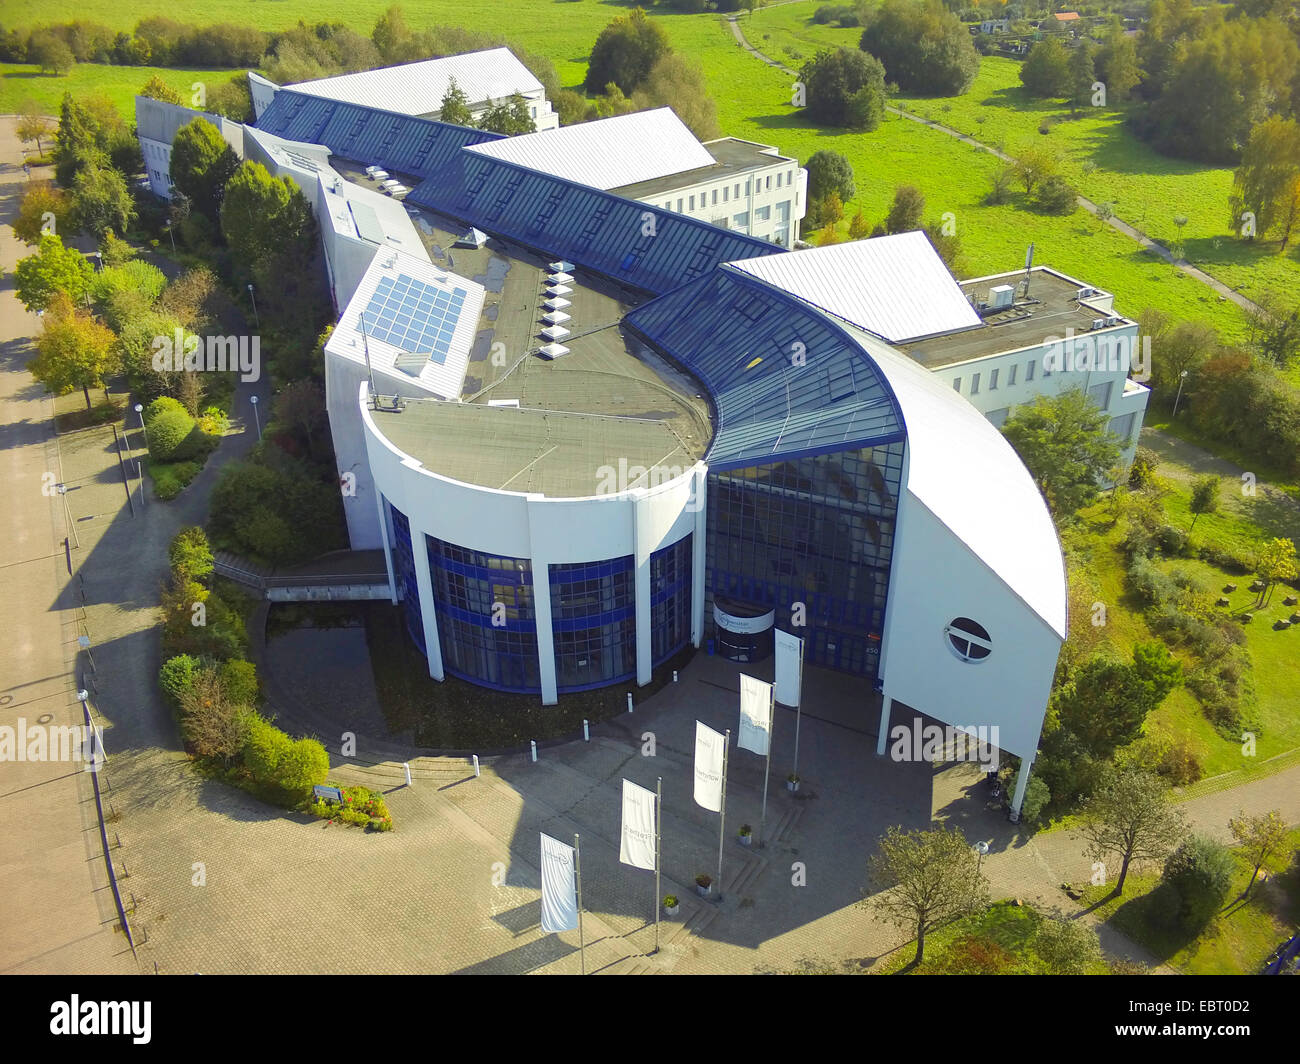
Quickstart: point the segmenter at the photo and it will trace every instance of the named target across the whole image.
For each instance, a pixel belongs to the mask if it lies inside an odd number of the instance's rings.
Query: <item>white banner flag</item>
[[[651,870],[655,869],[655,816],[656,794],[629,781],[624,778],[622,797],[622,823],[619,861],[635,867]]]
[[[726,737],[703,724],[697,720],[695,747],[694,774],[694,801],[707,810],[721,812],[722,780]]]
[[[741,673],[740,679],[741,707],[738,736],[738,746],[761,755],[768,755],[771,724],[772,702],[772,685]]]
[[[795,707],[799,705],[801,686],[802,656],[802,639],[778,629],[775,632],[775,699],[782,704]]]
[[[541,832],[541,930],[547,933],[577,929],[578,917],[575,884],[575,861],[574,848]]]

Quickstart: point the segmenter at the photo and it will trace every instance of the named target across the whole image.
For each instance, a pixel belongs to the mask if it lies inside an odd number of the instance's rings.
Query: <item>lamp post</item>
[[[257,410],[258,396],[254,394],[249,398],[252,405],[255,422],[257,428],[259,443],[262,439],[262,432],[260,426],[260,418]]]
[[[63,483],[59,483],[56,487],[64,505],[66,521],[72,535],[74,543],[79,550],[80,548],[79,538],[70,511],[67,501],[67,494],[68,490],[67,485]]]
[[[134,405],[134,409],[139,418],[144,440],[144,446],[147,451],[148,448],[147,429],[143,417],[143,405],[139,403]]]
[[[1188,370],[1183,370],[1180,374],[1180,381],[1171,417],[1171,419],[1176,416],[1177,411],[1185,378],[1188,376]]]
[[[256,327],[260,330],[260,317],[257,308],[255,299],[254,286],[252,283],[247,283],[247,289],[250,296],[250,300],[255,318]]]
[[[985,841],[981,840],[976,843],[974,847],[977,853],[977,874],[979,874],[982,867],[982,859],[989,851],[989,844]]]

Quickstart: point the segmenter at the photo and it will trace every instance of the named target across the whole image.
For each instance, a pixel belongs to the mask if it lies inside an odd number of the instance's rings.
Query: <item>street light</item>
[[[255,301],[254,286],[252,283],[247,283],[247,289],[250,296],[250,300],[255,317],[255,323],[260,331],[260,318]]]
[[[1183,370],[1180,374],[1180,381],[1172,413],[1170,418],[1176,417],[1177,410],[1183,387],[1184,380],[1188,375],[1189,370]]]
[[[980,840],[975,845],[975,849],[977,853],[977,875],[982,867],[982,859],[989,851],[990,847],[986,841]]]
[[[143,417],[143,405],[138,403],[133,407],[139,418],[143,435],[145,449],[148,449],[147,429]]]
[[[259,442],[262,440],[262,434],[260,426],[260,418],[257,411],[258,396],[254,394],[249,398],[252,405],[258,434]]]
[[[71,516],[67,500],[67,494],[68,490],[67,485],[63,483],[56,484],[56,490],[61,497],[64,504],[66,522],[72,534],[73,541],[77,548],[80,549],[79,537],[75,525]]]

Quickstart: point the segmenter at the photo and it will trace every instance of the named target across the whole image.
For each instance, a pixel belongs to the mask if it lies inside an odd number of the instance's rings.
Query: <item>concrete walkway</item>
[[[1230,300],[1248,312],[1258,312],[1260,308],[1256,304],[1214,277],[1183,259],[1175,257],[1169,249],[1151,239],[1134,226],[1113,215],[1105,221],[1111,227],[1195,280],[1209,287],[1222,297]],[[889,113],[935,130],[1006,162],[1014,162],[1013,157],[968,135],[900,108],[886,105],[885,110]],[[732,35],[744,50],[766,64],[795,78],[799,76],[797,72],[759,50],[748,41],[740,27],[739,13],[726,16]],[[1077,199],[1080,206],[1095,216],[1099,216],[1099,204],[1079,194]]]

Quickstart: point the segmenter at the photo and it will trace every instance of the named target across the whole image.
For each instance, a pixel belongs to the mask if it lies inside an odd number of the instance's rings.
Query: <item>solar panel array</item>
[[[405,275],[399,275],[395,278],[382,278],[364,313],[365,331],[370,338],[391,344],[410,355],[428,354],[429,359],[440,364],[444,363],[450,348],[450,341],[467,293],[465,289],[455,287],[450,293]]]
[[[779,246],[646,204],[474,153],[462,152],[441,171],[415,188],[408,199],[549,255],[566,259],[644,292],[663,293],[708,273],[721,263],[783,252]]]
[[[636,331],[700,379],[712,396],[719,424],[705,461],[717,471],[776,461],[785,456],[854,448],[902,439],[905,428],[892,391],[868,354],[845,330],[807,304],[735,270],[723,266],[705,277],[633,309],[623,320]]]
[[[465,145],[500,139],[498,134],[352,104],[348,104],[281,89],[256,124],[257,128],[286,139],[324,145],[340,157],[381,165],[386,168],[426,177],[442,169],[459,154]]]

